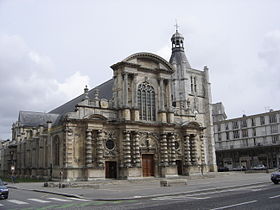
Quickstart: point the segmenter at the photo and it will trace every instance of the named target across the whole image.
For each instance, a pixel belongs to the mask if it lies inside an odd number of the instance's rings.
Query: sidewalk
[[[215,191],[255,185],[255,186],[268,183],[271,183],[270,178],[270,174],[264,173],[256,173],[246,174],[242,172],[228,172],[224,173],[210,173],[205,176],[179,177],[188,180],[186,185],[179,185],[168,187],[160,187],[160,180],[165,180],[162,178],[145,179],[133,180],[114,180],[92,181],[86,183],[98,184],[100,188],[98,189],[83,187],[68,188],[48,187],[43,187],[43,183],[22,183],[8,184],[9,189],[10,188],[22,189],[61,195],[70,197],[83,198],[94,200],[122,200],[139,199],[157,197],[170,195],[189,194],[199,192]]]

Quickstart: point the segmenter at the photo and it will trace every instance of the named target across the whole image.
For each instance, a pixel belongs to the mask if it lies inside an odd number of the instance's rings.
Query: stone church
[[[83,94],[47,113],[20,111],[18,121],[12,125],[13,139],[4,151],[4,170],[8,175],[13,167],[17,176],[30,176],[56,179],[62,175],[64,180],[89,180],[110,178],[123,179],[129,179],[145,177],[170,177],[195,174],[211,171],[216,171],[216,160],[212,126],[211,91],[207,66],[202,70],[193,69],[190,65],[184,51],[184,38],[177,30],[171,39],[172,52],[169,62],[155,54],[143,52],[134,54],[111,66],[113,73],[113,78],[90,90],[86,87]]]

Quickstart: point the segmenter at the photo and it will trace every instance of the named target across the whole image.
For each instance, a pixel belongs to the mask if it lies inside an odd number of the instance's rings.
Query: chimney
[[[52,122],[51,121],[47,121],[47,124],[48,132],[50,132],[52,126]]]

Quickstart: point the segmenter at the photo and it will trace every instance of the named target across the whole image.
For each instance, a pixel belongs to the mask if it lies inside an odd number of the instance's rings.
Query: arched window
[[[155,111],[155,94],[154,89],[149,83],[145,82],[138,86],[137,94],[140,119],[140,120],[155,121],[156,116]]]
[[[59,166],[60,152],[60,145],[59,138],[57,135],[54,139],[53,146],[54,152],[53,150],[54,158],[54,165]]]

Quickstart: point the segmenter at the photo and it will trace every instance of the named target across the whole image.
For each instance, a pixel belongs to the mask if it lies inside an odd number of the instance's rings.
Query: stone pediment
[[[189,128],[199,129],[203,129],[202,125],[199,123],[195,121],[189,121],[191,122],[186,122],[182,123],[182,126]]]
[[[157,55],[151,53],[141,52],[142,53],[137,53],[130,56],[125,59],[121,62],[118,63],[111,66],[111,68],[116,69],[121,66],[123,65],[127,65],[133,67],[146,70],[151,70],[159,72],[164,71],[162,72],[166,72],[173,73],[174,71],[172,65],[163,58]]]
[[[108,119],[104,116],[99,114],[90,114],[92,115],[88,115],[84,117],[84,119],[99,120],[106,120]]]

